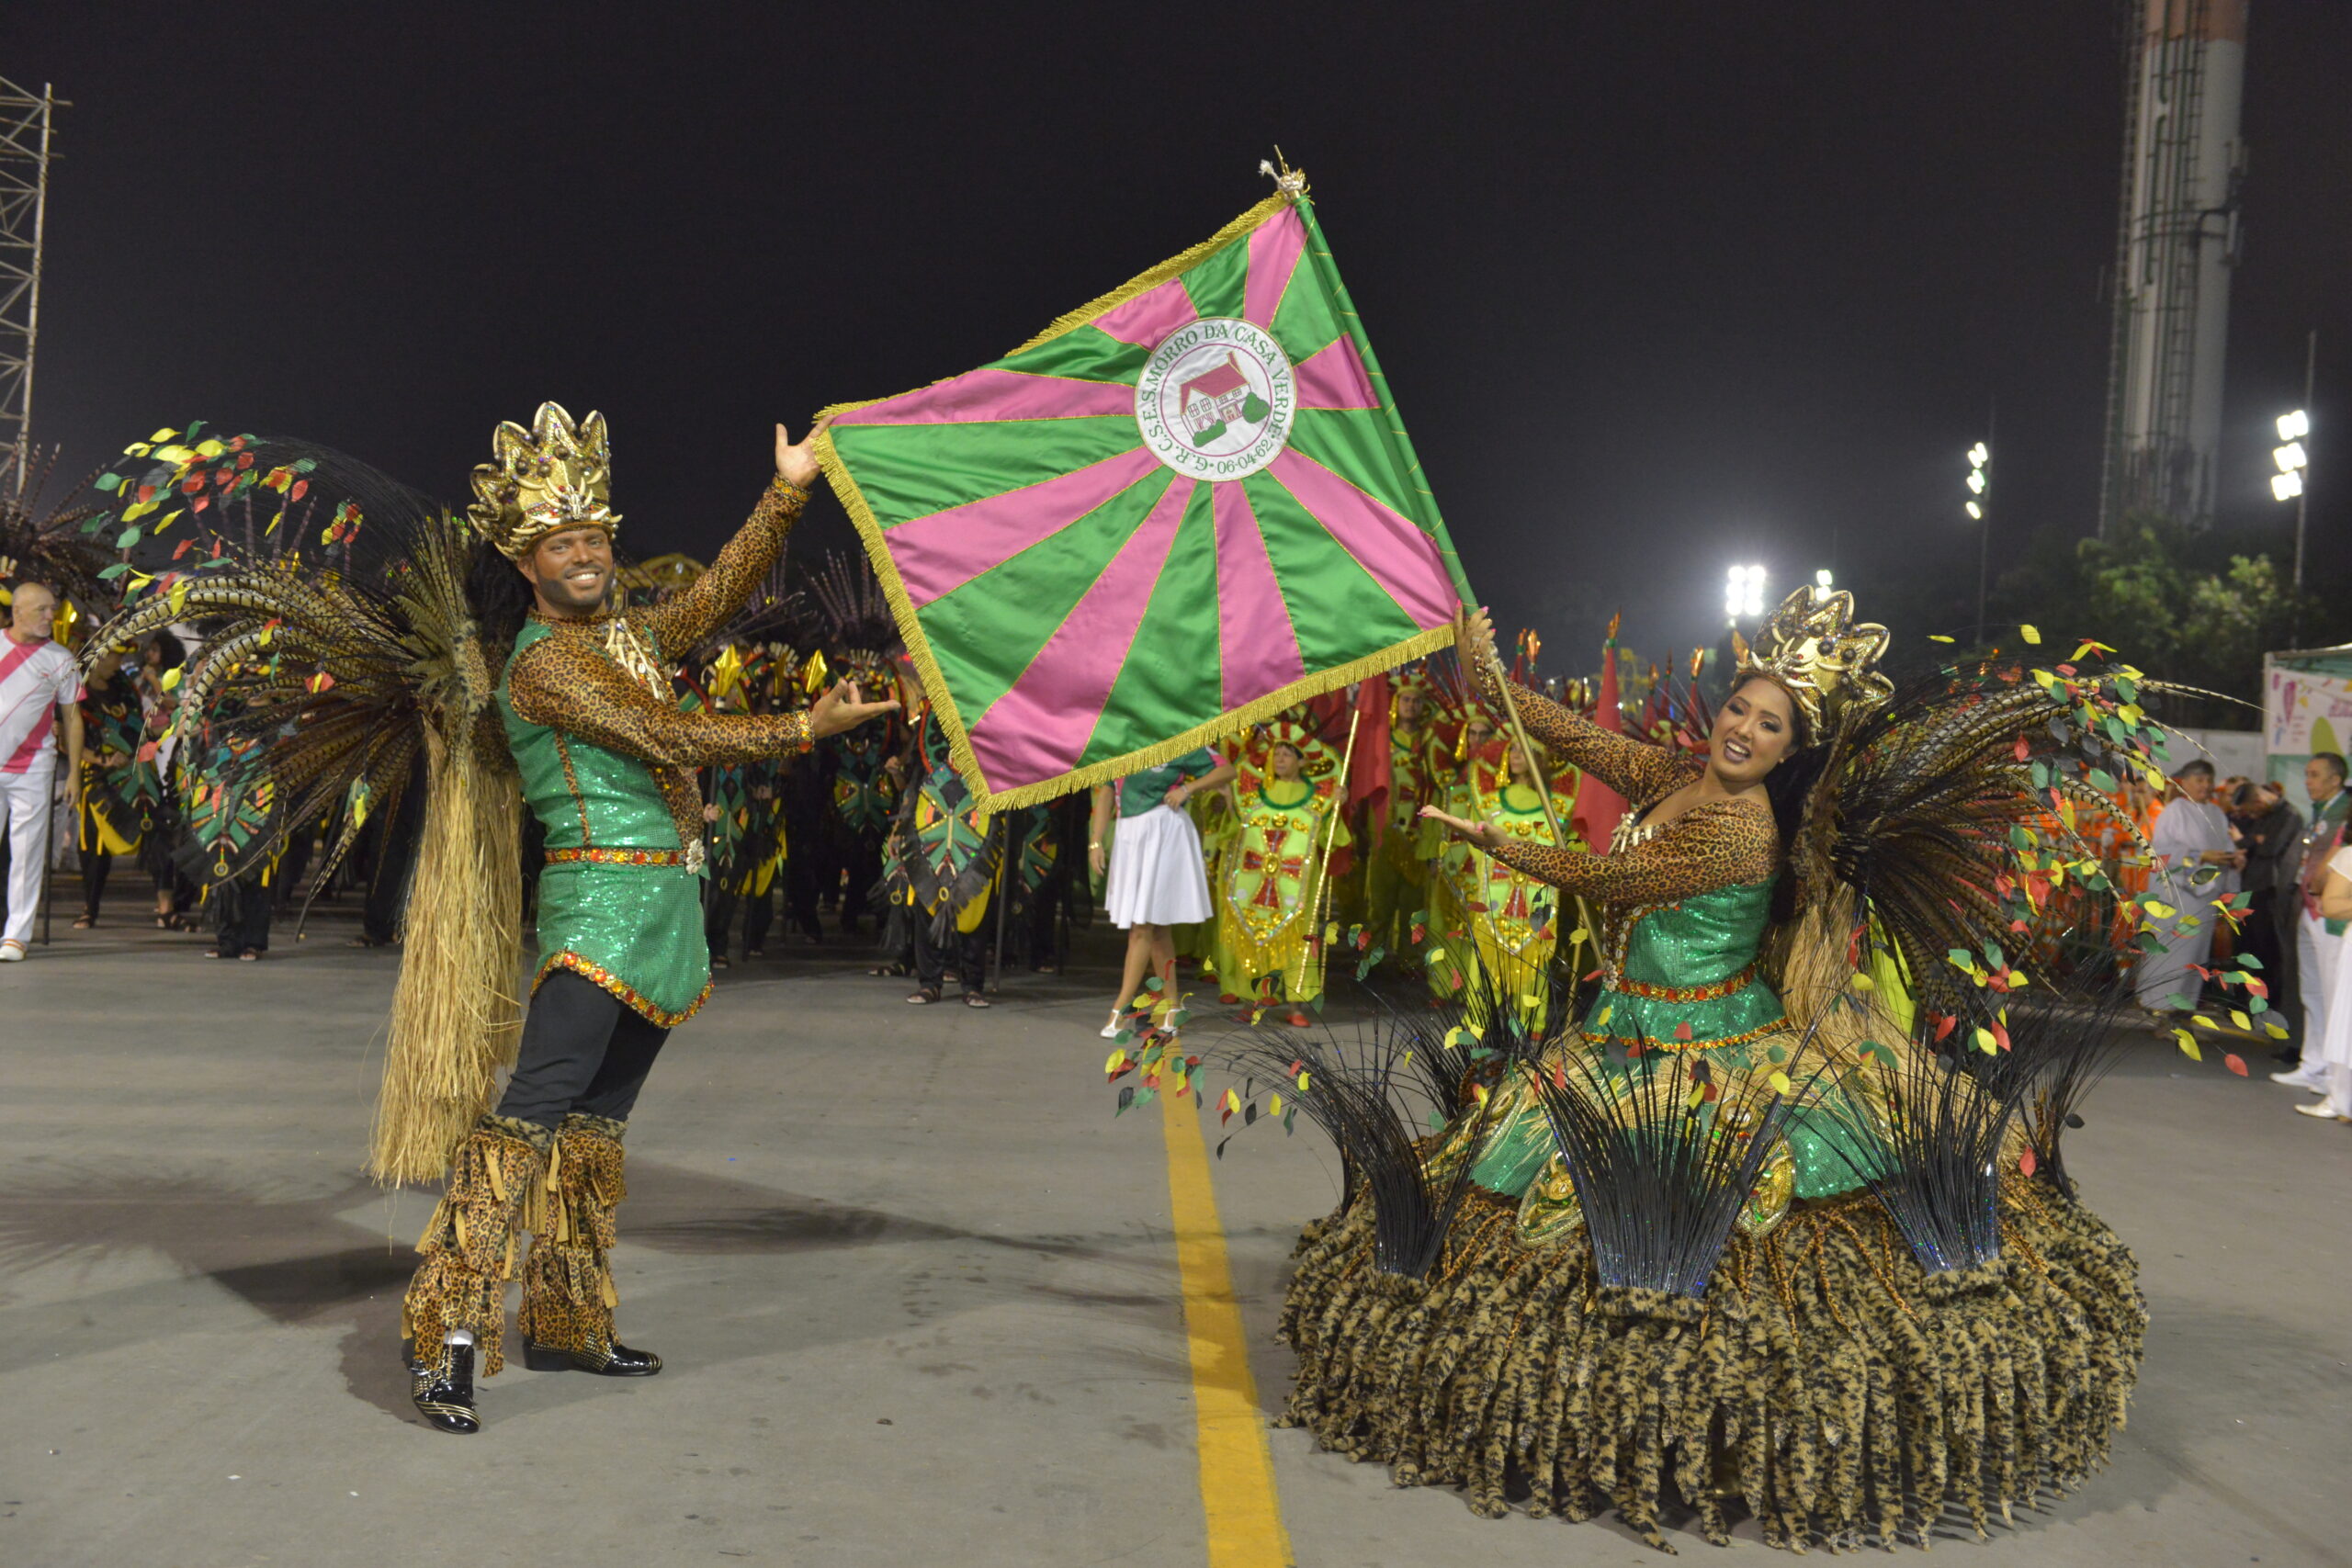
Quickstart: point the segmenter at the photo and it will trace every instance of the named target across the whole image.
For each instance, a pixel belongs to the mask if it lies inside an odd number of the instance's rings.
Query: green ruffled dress
[[[1720,1074],[1767,1074],[1789,1059],[1797,1041],[1779,998],[1760,976],[1758,960],[1778,875],[1763,882],[1726,886],[1661,905],[1636,908],[1618,918],[1615,959],[1580,1031],[1600,1073],[1611,1080],[1651,1072],[1668,1056],[1696,1055]],[[1794,1166],[1796,1198],[1815,1199],[1855,1190],[1873,1168],[1865,1145],[1853,1136],[1857,1110],[1836,1084],[1816,1084],[1787,1122],[1786,1143]],[[1552,1133],[1541,1107],[1520,1100],[1487,1134],[1474,1164],[1471,1179],[1496,1194],[1520,1198],[1556,1151]],[[1655,829],[1620,833],[1620,850],[1653,835]]]

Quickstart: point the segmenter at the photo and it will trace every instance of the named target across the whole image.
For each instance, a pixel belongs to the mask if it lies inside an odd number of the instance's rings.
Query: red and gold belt
[[[1655,985],[1630,980],[1620,976],[1610,980],[1607,988],[1626,996],[1679,1003],[1702,1002],[1721,998],[1745,988],[1756,979],[1761,962],[1760,954],[1740,970],[1720,980],[1691,987],[1679,987]]]
[[[582,862],[634,865],[684,865],[688,858],[682,851],[587,846],[571,848],[549,849],[544,857],[548,863]]]

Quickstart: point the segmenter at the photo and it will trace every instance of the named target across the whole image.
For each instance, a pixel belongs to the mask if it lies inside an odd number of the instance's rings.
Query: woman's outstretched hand
[[[1433,806],[1423,806],[1419,810],[1420,817],[1440,822],[1459,837],[1487,850],[1498,849],[1509,837],[1496,825],[1490,822],[1476,822],[1452,815]]]
[[[820,739],[852,728],[877,716],[899,710],[899,705],[897,701],[862,702],[858,686],[846,679],[828,690],[817,701],[810,711],[810,728],[812,738]]]
[[[1453,623],[1456,650],[1474,674],[1480,666],[1498,666],[1490,615],[1487,608],[1464,605],[1457,608]]]

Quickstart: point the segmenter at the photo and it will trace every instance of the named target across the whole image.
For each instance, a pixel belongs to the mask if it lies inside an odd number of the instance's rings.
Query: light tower
[[[1977,525],[1980,536],[1979,569],[1976,602],[1975,643],[1984,642],[1989,555],[1990,450],[1988,443],[1980,441],[1965,454],[1971,466],[1966,483],[1971,497],[1964,503],[1965,513]]]
[[[2238,254],[2240,193],[2246,160],[2240,131],[2247,0],[2134,0],[2141,17],[2127,64],[2126,150],[2115,270],[2107,437],[2099,525],[2103,537],[2132,510],[2153,510],[2191,523],[2210,522],[2214,509],[2230,273]]]
[[[2300,623],[2300,602],[2303,588],[2308,498],[2309,455],[2305,443],[2311,434],[2309,412],[2314,395],[2317,330],[2313,329],[2308,336],[2303,406],[2278,417],[2276,425],[2281,445],[2273,450],[2278,471],[2270,479],[2274,495],[2278,502],[2294,501],[2297,507],[2292,585],[2298,603],[2297,616]]]
[[[37,95],[0,77],[0,484],[21,493],[30,465],[26,461],[31,408],[46,197],[55,109],[68,106],[45,84]]]

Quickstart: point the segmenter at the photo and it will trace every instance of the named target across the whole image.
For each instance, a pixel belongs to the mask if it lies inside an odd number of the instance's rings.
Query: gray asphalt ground
[[[867,977],[865,950],[798,948],[729,973],[704,1015],[676,1034],[638,1111],[617,1264],[625,1335],[668,1359],[662,1376],[636,1382],[513,1370],[485,1385],[486,1431],[451,1438],[416,1423],[396,1359],[397,1307],[427,1198],[379,1193],[356,1176],[395,957],[344,948],[352,922],[329,911],[256,965],[203,961],[200,939],[111,922],[0,971],[0,1560],[6,1567],[454,1564],[1204,1564],[1206,1560],[1163,1150],[1155,1111],[1113,1120],[1095,1031],[1114,979],[1100,932],[1071,977],[1013,976],[994,1010],[905,1006],[906,983]],[[1939,1541],[1939,1560],[2006,1564],[2311,1564],[2352,1562],[2352,1269],[2346,1260],[2352,1129],[2290,1115],[2290,1091],[2195,1066],[2152,1041],[2093,1100],[2068,1152],[2091,1201],[2139,1251],[2154,1321],[2143,1384],[2112,1466],[2078,1495],[1986,1542]],[[1309,1565],[1643,1563],[1663,1559],[1617,1524],[1476,1519],[1452,1493],[1408,1488],[1275,1431],[1274,1469],[1295,1561]],[[1236,1139],[1215,1174],[1263,1399],[1277,1402],[1290,1366],[1271,1331],[1292,1234],[1336,1195],[1334,1164],[1317,1143],[1264,1124]],[[1728,1555],[1767,1562],[1751,1531]]]

